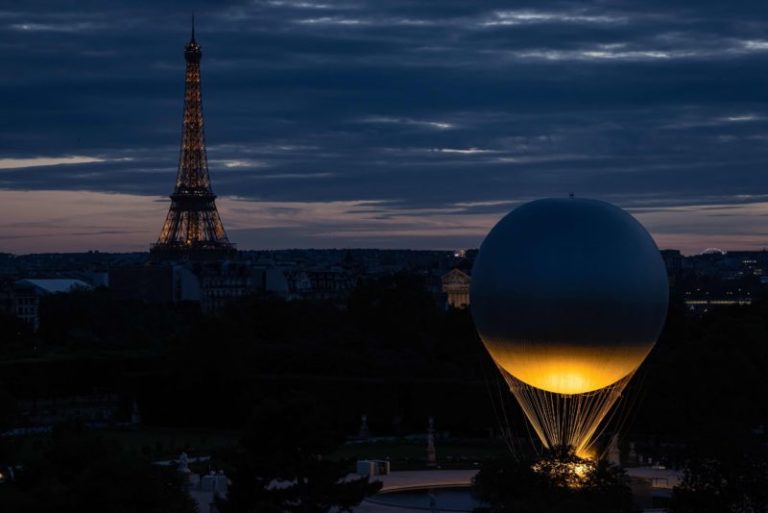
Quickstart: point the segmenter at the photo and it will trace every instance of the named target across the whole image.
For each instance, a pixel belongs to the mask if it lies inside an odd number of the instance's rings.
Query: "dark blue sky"
[[[448,248],[477,246],[495,221],[521,201],[570,193],[607,200],[632,211],[651,231],[659,245],[696,253],[708,247],[758,249],[768,245],[768,2],[694,1],[495,2],[469,1],[278,0],[242,2],[52,1],[3,2],[0,10],[0,251],[146,249],[159,233],[176,173],[183,92],[183,46],[188,38],[190,11],[196,10],[198,40],[203,46],[203,86],[210,168],[223,220],[232,240],[244,248],[295,247],[387,247]]]

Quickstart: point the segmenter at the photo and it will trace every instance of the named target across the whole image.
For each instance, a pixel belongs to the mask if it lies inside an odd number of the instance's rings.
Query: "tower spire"
[[[195,18],[194,11],[191,16],[191,42],[195,42]]]
[[[194,39],[194,24],[193,20],[192,39],[185,47],[186,73],[182,139],[175,188],[171,196],[171,206],[157,242],[151,248],[150,255],[152,260],[208,260],[232,256],[235,252],[234,246],[229,241],[218,213],[210,183],[204,133],[200,71],[201,47]]]

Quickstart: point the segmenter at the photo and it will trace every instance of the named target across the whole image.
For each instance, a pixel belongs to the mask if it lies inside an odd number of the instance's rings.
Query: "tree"
[[[670,513],[768,513],[768,489],[766,485],[768,478],[768,460],[764,449],[758,449],[747,454],[735,452],[727,456],[698,458],[690,460],[686,465],[683,481],[674,489],[670,508]]]
[[[379,482],[370,483],[368,477],[356,478],[350,477],[348,463],[328,459],[323,456],[340,444],[343,439],[331,423],[327,412],[314,401],[307,398],[294,398],[284,401],[267,401],[258,408],[243,437],[230,474],[232,482],[227,498],[218,500],[221,513],[283,513],[326,513],[332,509],[349,511],[366,497],[377,492],[381,486]]]
[[[11,353],[28,350],[34,345],[32,329],[29,324],[24,322],[14,315],[0,311],[0,354]]]
[[[622,513],[632,511],[632,499],[628,477],[621,469],[604,461],[593,462],[579,458],[569,451],[554,451],[538,459],[525,456],[515,459],[492,461],[483,466],[473,481],[473,493],[488,505],[485,509],[490,513]]]
[[[9,465],[13,463],[14,453],[10,437],[2,435],[4,432],[12,427],[12,422],[16,412],[16,404],[15,399],[0,387],[0,469],[5,465]]]
[[[16,403],[14,398],[2,388],[0,388],[0,434],[12,427],[12,422],[16,412]]]
[[[16,475],[16,482],[0,485],[0,502],[4,510],[20,513],[60,512],[65,513],[102,513],[108,511],[114,513],[194,513],[198,510],[193,500],[185,490],[180,476],[172,469],[157,466],[125,452],[78,425],[57,426],[52,435],[52,445],[44,454],[34,461],[25,462]]]
[[[627,512],[632,510],[633,501],[629,478],[622,468],[612,464],[605,460],[599,460],[587,475],[582,491],[584,502],[590,506],[590,511],[601,512]]]

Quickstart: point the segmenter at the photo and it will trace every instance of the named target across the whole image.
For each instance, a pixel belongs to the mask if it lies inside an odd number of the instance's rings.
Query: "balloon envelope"
[[[582,394],[609,386],[636,370],[652,348],[663,326],[668,302],[668,287],[665,266],[653,239],[638,221],[621,209],[601,201],[582,199],[544,199],[527,203],[509,213],[493,228],[484,241],[472,270],[471,307],[475,324],[484,343],[497,365],[519,380],[533,387],[560,394]]]

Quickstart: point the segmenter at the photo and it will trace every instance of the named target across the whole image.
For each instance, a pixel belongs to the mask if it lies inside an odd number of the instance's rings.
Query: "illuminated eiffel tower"
[[[219,260],[236,256],[235,246],[229,241],[215,204],[215,196],[211,189],[204,135],[200,73],[201,47],[195,40],[194,19],[191,37],[185,48],[186,70],[183,133],[176,182],[174,192],[170,195],[171,205],[157,242],[150,247],[150,258],[153,262],[184,260]]]

